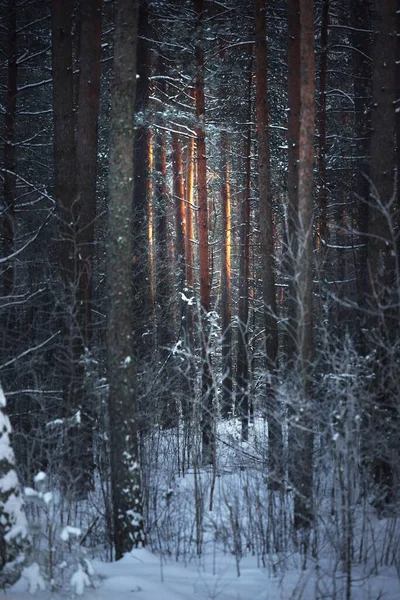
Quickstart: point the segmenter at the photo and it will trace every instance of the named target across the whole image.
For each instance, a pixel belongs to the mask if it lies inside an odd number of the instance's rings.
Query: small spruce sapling
[[[85,587],[94,586],[95,572],[90,562],[86,557],[85,551],[81,544],[82,533],[80,528],[69,525],[65,526],[58,535],[55,530],[53,520],[49,513],[50,506],[54,499],[53,493],[48,490],[48,482],[46,473],[40,472],[34,477],[35,489],[26,487],[24,491],[26,500],[41,507],[47,518],[47,524],[49,548],[47,560],[45,558],[45,566],[52,590],[63,588],[66,582],[65,577],[69,577],[69,584],[75,595],[82,595]],[[22,575],[28,580],[29,588],[32,594],[38,589],[43,589],[44,583],[43,578],[37,579],[36,572],[30,571]],[[36,571],[40,575],[39,566]]]
[[[13,585],[20,577],[24,568],[27,564],[31,542],[28,532],[27,521],[23,506],[23,501],[15,465],[15,458],[11,443],[11,436],[12,428],[6,412],[6,399],[0,384],[0,587],[4,588]]]

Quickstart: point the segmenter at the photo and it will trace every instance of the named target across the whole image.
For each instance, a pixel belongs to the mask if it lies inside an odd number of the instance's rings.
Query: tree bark
[[[229,140],[227,131],[223,130],[220,135],[220,149],[221,157],[220,172],[222,180],[221,189],[221,201],[223,240],[221,271],[221,324],[222,332],[221,336],[222,340],[222,380],[221,403],[221,413],[224,418],[228,418],[232,411],[232,391],[233,387],[232,378],[232,340],[231,317],[231,207],[230,184],[229,153]]]
[[[296,334],[296,293],[294,276],[297,250],[296,241],[298,205],[298,171],[299,149],[300,115],[300,13],[299,0],[288,0],[288,104],[289,108],[288,123],[288,171],[287,182],[288,194],[287,217],[287,236],[286,260],[288,280],[288,288],[286,346],[286,352],[289,371],[294,365],[297,353]]]
[[[266,389],[266,415],[268,422],[268,448],[269,484],[271,488],[279,488],[282,482],[283,456],[283,445],[281,423],[275,391],[278,347],[277,309],[276,298],[274,254],[274,234],[270,162],[269,119],[267,73],[266,11],[265,6],[265,0],[255,0],[255,58],[256,80],[256,114],[258,149],[259,189],[260,214],[261,257],[265,330],[265,343],[267,376]]]
[[[368,3],[363,0],[353,0],[352,5],[352,45],[354,49],[352,53],[354,86],[355,150],[357,159],[353,187],[355,194],[353,224],[357,245],[361,246],[356,253],[356,275],[358,310],[357,319],[357,330],[358,346],[362,352],[366,354],[365,340],[362,331],[365,325],[365,302],[367,294],[367,240],[369,207],[368,203],[369,187],[369,151],[371,131],[370,113],[371,93],[371,80],[372,74],[370,56],[370,19]]]
[[[78,296],[77,213],[78,206],[77,189],[75,121],[73,97],[72,39],[71,31],[73,6],[71,0],[61,3],[56,0],[52,0],[51,7],[53,103],[54,151],[54,191],[58,212],[58,255],[62,289],[60,303],[62,330],[62,342],[58,349],[57,358],[62,376],[64,418],[71,419],[84,404],[84,370],[81,360],[84,350],[83,340],[78,324],[78,311],[77,300]],[[66,492],[74,494],[86,493],[86,468],[81,467],[81,457],[82,447],[79,427],[68,424],[66,429],[62,473],[63,484]]]
[[[319,184],[318,197],[318,205],[319,211],[317,227],[317,244],[320,250],[320,276],[324,281],[325,277],[325,265],[327,245],[329,238],[329,231],[327,221],[327,204],[328,200],[327,193],[326,168],[327,117],[326,104],[328,53],[329,2],[329,0],[324,0],[322,11],[321,36],[320,72],[319,91],[319,126],[318,149],[318,180]]]
[[[182,410],[185,418],[189,417],[190,412],[189,408],[191,403],[189,394],[188,375],[188,360],[186,342],[186,326],[187,302],[183,300],[183,295],[185,291],[186,268],[185,259],[186,220],[185,203],[185,194],[183,172],[182,144],[177,133],[172,133],[172,157],[174,204],[175,212],[175,256],[176,290],[178,297],[178,308],[179,330],[180,335],[183,339],[184,345],[184,353],[181,360],[175,367],[178,371],[176,374],[176,381],[179,382],[179,388],[172,394],[175,401],[175,405],[171,407],[173,412],[170,418],[171,424],[177,425],[179,420],[178,415],[177,398],[181,397]]]
[[[205,131],[205,106],[204,83],[204,61],[202,25],[203,19],[204,4],[203,0],[195,0],[195,8],[197,19],[195,52],[196,64],[196,89],[195,93],[196,107],[197,172],[198,204],[199,258],[199,263],[201,322],[200,330],[202,354],[202,383],[201,387],[202,403],[201,429],[202,433],[202,458],[203,464],[212,464],[215,459],[214,391],[211,370],[211,357],[209,353],[209,335],[210,289],[209,260],[208,225],[207,177]]]
[[[372,130],[370,148],[370,173],[371,181],[369,201],[367,256],[368,280],[367,307],[371,313],[368,319],[368,336],[371,352],[375,353],[373,367],[375,376],[371,384],[373,399],[371,423],[374,434],[374,447],[372,451],[372,473],[379,492],[376,502],[379,509],[394,499],[394,471],[397,461],[392,450],[397,447],[396,437],[398,433],[398,407],[396,403],[396,387],[393,383],[394,374],[397,370],[393,354],[399,329],[399,282],[396,278],[396,241],[393,233],[395,208],[397,202],[395,190],[395,129],[396,125],[395,108],[396,0],[389,0],[383,3],[375,3],[372,20],[374,33],[372,52],[372,109],[371,120]]]
[[[241,435],[242,441],[248,441],[250,380],[249,365],[249,288],[250,266],[250,205],[251,183],[251,122],[252,102],[251,98],[252,84],[252,60],[250,59],[248,90],[248,120],[249,124],[244,143],[245,169],[245,184],[241,199],[240,224],[240,251],[239,284],[238,330],[237,347],[236,388],[236,409],[242,420]]]
[[[97,153],[98,145],[98,122],[100,95],[101,21],[103,0],[87,0],[81,4],[80,27],[80,61],[79,84],[79,105],[77,111],[76,164],[78,197],[77,232],[78,254],[78,266],[79,288],[78,293],[79,325],[85,346],[89,348],[92,334],[93,271],[94,253],[94,233],[96,213]]]
[[[303,412],[298,416],[300,424],[297,434],[298,450],[295,456],[295,483],[294,524],[296,529],[309,528],[313,518],[313,437],[310,407],[312,398],[312,375],[314,348],[313,335],[313,235],[312,227],[313,219],[313,174],[315,115],[315,89],[314,4],[313,0],[303,0],[300,4],[300,57],[301,63],[299,157],[298,174],[298,228],[296,277],[297,287],[297,323],[298,371],[300,379],[300,393]]]
[[[135,324],[134,343],[135,355],[139,361],[145,361],[149,355],[151,337],[149,333],[150,321],[152,312],[151,307],[148,225],[149,187],[149,147],[150,135],[147,121],[148,117],[150,64],[150,53],[147,39],[149,32],[147,0],[139,0],[139,30],[141,35],[138,40],[137,55],[137,72],[138,76],[135,106],[135,113],[137,117],[134,145],[135,180],[133,201],[134,209],[133,232],[133,307]]]
[[[89,0],[81,4],[80,29],[79,105],[77,111],[76,156],[77,190],[76,238],[77,242],[77,284],[76,291],[77,321],[84,351],[91,351],[92,331],[93,281],[96,205],[97,162],[98,144],[98,122],[100,98],[100,76],[102,0]],[[82,466],[85,473],[84,484],[90,490],[93,486],[93,419],[95,398],[87,387],[83,392],[83,399],[80,429],[80,454]],[[79,361],[82,381],[85,377],[85,366]]]
[[[3,241],[2,248],[2,256],[6,257],[12,254],[14,247],[14,221],[16,186],[16,177],[15,127],[17,95],[17,75],[18,71],[17,62],[17,15],[16,0],[8,0],[6,9],[7,45],[7,89],[4,120],[4,166],[3,189],[3,200],[4,204],[1,210],[0,224]],[[2,295],[6,297],[11,295],[14,287],[14,262],[11,258],[9,264],[6,265],[2,274]]]
[[[124,553],[145,543],[138,456],[136,409],[136,377],[133,353],[132,272],[132,209],[134,162],[133,148],[134,130],[134,113],[136,86],[136,61],[138,10],[138,0],[117,0],[114,45],[114,80],[112,90],[110,125],[109,192],[107,254],[107,280],[108,284],[107,333],[109,396],[110,450],[115,552],[118,560]]]

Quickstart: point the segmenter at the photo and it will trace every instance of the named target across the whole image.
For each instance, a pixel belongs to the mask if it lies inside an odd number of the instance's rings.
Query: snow
[[[82,596],[84,592],[84,588],[91,585],[90,579],[86,572],[83,569],[81,565],[79,565],[77,571],[72,575],[71,580],[71,586],[75,594],[79,596]]]
[[[306,565],[289,534],[286,542],[279,541],[280,551],[267,552],[262,539],[268,540],[268,526],[272,530],[281,523],[277,520],[292,500],[289,493],[284,505],[276,495],[269,510],[267,489],[261,470],[266,439],[266,421],[258,419],[251,425],[249,442],[240,442],[240,420],[220,423],[217,436],[224,441],[218,456],[218,474],[213,491],[213,511],[208,510],[213,471],[186,469],[184,476],[173,467],[176,456],[172,444],[176,434],[164,432],[160,452],[151,454],[151,466],[158,486],[149,488],[158,494],[155,515],[148,525],[152,532],[148,537],[151,548],[133,550],[117,562],[107,563],[100,559],[99,546],[85,548],[80,544],[82,532],[86,532],[92,517],[89,507],[80,528],[59,523],[59,495],[55,492],[51,512],[45,507],[53,535],[56,581],[62,580],[62,588],[50,585],[44,590],[46,563],[34,552],[32,558],[42,565],[43,577],[38,566],[31,565],[19,582],[4,594],[0,591],[0,600],[28,600],[33,592],[41,600],[60,600],[77,596],[92,600],[185,600],[193,597],[197,600],[319,600],[325,599],[346,600],[346,573],[338,551],[345,538],[339,512],[337,521],[330,516],[330,504],[324,505],[324,495],[318,505],[318,550],[314,559],[309,552]],[[364,539],[361,560],[356,542],[351,575],[351,600],[399,600],[400,586],[396,518],[377,519],[372,509],[364,508],[355,500],[352,512],[354,540]],[[201,504],[204,508],[200,523],[201,555],[197,555],[195,501],[196,494],[202,496]],[[39,474],[35,479],[35,485],[45,484],[46,474]],[[133,508],[129,514],[133,520],[141,517]],[[42,494],[28,487],[28,497]],[[131,468],[140,466],[134,461]]]
[[[35,484],[37,484],[44,481],[47,477],[46,473],[42,472],[39,472],[35,475],[34,480]]]
[[[70,536],[80,537],[82,532],[80,528],[71,526],[67,525],[69,526],[64,527],[60,535],[61,539],[65,542],[69,541]]]
[[[43,591],[46,589],[46,585],[42,575],[41,574],[39,565],[36,563],[34,563],[29,566],[24,568],[22,572],[22,578],[27,582],[28,588],[28,592],[32,595],[36,593],[36,591]]]
[[[0,385],[0,407],[6,407],[6,400],[1,384]]]
[[[18,479],[16,472],[12,469],[2,476],[0,480],[0,492],[7,492],[11,490],[16,488],[19,484]]]
[[[95,562],[94,566],[101,584],[94,588],[86,571],[80,565],[71,579],[71,587],[76,595],[82,595],[88,600],[174,600],[187,600],[192,597],[198,600],[216,599],[221,600],[312,600],[316,598],[333,598],[332,591],[334,578],[337,589],[337,600],[344,598],[344,582],[343,573],[333,570],[334,566],[323,562],[311,564],[307,570],[301,571],[299,557],[293,556],[288,560],[287,573],[274,575],[273,569],[257,568],[254,557],[245,557],[241,563],[240,577],[237,576],[235,558],[231,555],[211,552],[199,559],[195,559],[186,566],[171,560],[166,562],[145,549],[133,550],[118,562],[111,563]],[[354,574],[352,589],[352,600],[373,600],[380,597],[386,600],[397,600],[400,596],[400,583],[395,568],[386,568],[376,577],[366,577],[359,573]],[[31,597],[26,589],[27,580],[31,590],[40,588],[40,574],[36,565],[30,576],[25,575],[6,595],[0,591],[0,598],[11,600],[27,600]],[[59,600],[66,596],[47,591],[36,596],[42,600]]]

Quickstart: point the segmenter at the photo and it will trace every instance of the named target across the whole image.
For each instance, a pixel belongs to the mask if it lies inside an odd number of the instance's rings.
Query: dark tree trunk
[[[186,323],[187,303],[183,299],[185,288],[186,271],[185,256],[186,219],[185,208],[185,195],[183,171],[182,145],[177,133],[172,133],[172,157],[173,179],[173,187],[175,218],[175,255],[176,291],[178,295],[178,315],[180,330],[180,336],[186,343]],[[187,419],[189,415],[190,400],[189,396],[188,373],[188,359],[186,351],[188,349],[184,346],[184,354],[176,366],[178,370],[176,374],[176,379],[179,383],[179,387],[173,395],[175,399],[175,405],[171,406],[172,412],[170,419],[171,424],[178,425],[178,419],[177,398],[181,395],[183,413]]]
[[[240,251],[239,284],[238,330],[237,347],[236,388],[236,407],[242,421],[242,441],[248,441],[250,380],[249,365],[249,288],[250,266],[250,205],[251,183],[251,123],[252,103],[251,99],[252,81],[252,60],[250,60],[248,91],[248,120],[249,124],[244,145],[245,167],[245,184],[241,199],[240,224]]]
[[[158,414],[163,427],[169,427],[178,420],[177,405],[171,386],[172,376],[170,350],[174,337],[173,296],[172,273],[169,256],[168,213],[167,168],[167,159],[166,136],[164,129],[165,123],[160,114],[156,119],[157,131],[154,142],[154,169],[153,198],[154,228],[154,252],[155,292],[154,297],[156,324],[156,344],[161,373],[159,385],[158,404]],[[163,58],[160,54],[157,61],[158,73],[162,77],[156,85],[162,98],[166,93],[165,70]]]
[[[17,15],[16,0],[8,0],[6,11],[7,43],[7,89],[5,105],[4,126],[4,152],[3,201],[0,211],[0,230],[2,238],[2,256],[6,257],[12,254],[14,247],[14,217],[16,189],[16,180],[15,128],[17,93],[17,36],[16,21]],[[14,262],[11,258],[9,263],[3,268],[1,292],[3,296],[11,296],[14,285]]]
[[[73,8],[71,0],[61,3],[56,0],[51,2],[52,55],[54,150],[54,165],[55,195],[58,212],[58,252],[62,289],[60,303],[62,330],[62,342],[59,346],[57,358],[62,375],[64,406],[64,417],[71,418],[84,405],[84,372],[81,360],[84,350],[83,340],[78,325],[78,311],[77,300],[78,294],[77,237],[76,233],[78,201],[77,192],[75,119],[73,99],[72,39],[71,29]],[[63,462],[63,484],[70,493],[85,493],[86,483],[85,469],[81,465],[82,446],[78,427],[67,425]]]
[[[327,221],[327,204],[328,200],[327,193],[326,168],[327,117],[326,110],[327,74],[328,52],[329,3],[329,0],[324,0],[322,11],[321,36],[320,72],[319,91],[319,126],[318,149],[318,181],[319,185],[318,196],[318,207],[319,211],[317,227],[317,244],[320,250],[320,277],[325,280],[325,264],[327,245],[329,238],[329,231]]]
[[[183,293],[185,282],[186,271],[185,258],[185,209],[184,186],[183,172],[182,145],[178,135],[172,132],[172,157],[173,179],[174,209],[175,207],[175,243],[176,261],[177,291],[179,296]]]
[[[115,553],[117,560],[134,547],[141,546],[145,542],[142,508],[136,417],[136,378],[133,354],[132,269],[132,210],[134,159],[133,151],[135,94],[136,90],[136,57],[138,14],[138,0],[117,0],[114,45],[114,80],[112,90],[110,126],[109,194],[107,247],[107,276],[108,288],[107,329],[111,479],[112,491]]]
[[[353,67],[354,91],[355,142],[356,168],[353,185],[354,195],[353,228],[355,232],[355,241],[358,246],[356,254],[356,274],[358,310],[357,319],[357,334],[359,347],[365,354],[366,350],[364,337],[362,333],[365,323],[365,301],[367,293],[367,239],[366,235],[368,230],[369,160],[369,150],[371,130],[370,119],[371,87],[371,80],[372,76],[370,54],[370,28],[369,3],[362,0],[353,0],[352,5],[352,44],[354,49],[352,53]]]
[[[220,146],[221,160],[220,171],[222,180],[221,189],[221,204],[223,236],[223,243],[221,269],[221,301],[222,353],[222,380],[221,403],[221,413],[224,418],[228,418],[232,411],[232,340],[231,317],[231,208],[229,158],[229,140],[227,130],[222,130],[220,137]]]
[[[302,412],[298,416],[300,421],[297,436],[298,449],[295,455],[295,479],[294,524],[296,529],[310,527],[313,517],[313,438],[310,405],[312,398],[312,375],[314,350],[313,333],[313,233],[312,229],[313,215],[313,174],[315,115],[315,89],[314,4],[313,0],[303,0],[300,4],[300,57],[301,63],[299,157],[298,174],[298,221],[296,278],[297,298],[297,322],[298,372],[300,379],[300,402],[304,404]]]
[[[93,283],[94,255],[94,239],[95,229],[98,135],[98,122],[100,95],[101,22],[102,12],[102,0],[89,0],[81,4],[80,25],[80,36],[79,105],[77,111],[76,157],[77,189],[78,194],[76,219],[77,243],[77,278],[76,299],[78,328],[84,348],[91,351],[92,331]],[[88,488],[93,488],[93,448],[94,398],[91,390],[86,388],[83,393],[84,397],[82,406],[80,432],[80,448],[81,464],[85,474],[84,485]],[[81,378],[85,378],[84,367],[80,362]]]
[[[395,72],[396,110],[396,156],[397,178],[397,212],[398,214],[396,223],[398,230],[400,226],[400,0],[397,0],[397,9],[396,30],[397,34],[396,39],[397,40],[396,47],[396,68]],[[397,249],[397,255],[400,256],[400,236],[398,236]]]
[[[203,464],[212,464],[215,459],[214,391],[211,370],[211,358],[208,352],[209,342],[209,328],[208,317],[210,310],[210,286],[209,263],[207,183],[205,128],[204,63],[204,54],[202,46],[203,40],[202,28],[204,5],[203,0],[195,0],[195,7],[197,18],[197,24],[195,52],[196,64],[196,90],[195,94],[196,104],[197,171],[198,205],[199,259],[201,323],[200,331],[202,352],[202,382],[201,386],[202,402],[201,428],[202,434],[202,458]]]
[[[157,323],[157,345],[160,364],[163,375],[160,382],[161,386],[159,397],[159,411],[161,421],[164,427],[168,427],[177,418],[176,403],[171,392],[171,383],[169,357],[170,349],[173,339],[173,312],[171,279],[172,275],[169,263],[167,207],[168,202],[167,185],[167,166],[165,134],[161,129],[156,137],[155,146],[155,179],[153,199],[154,203],[155,227],[155,241],[156,245],[155,258],[155,303]]]
[[[293,366],[296,359],[297,350],[296,343],[296,293],[294,277],[297,250],[296,241],[298,205],[298,169],[299,147],[300,109],[300,15],[299,0],[288,0],[288,104],[289,108],[288,123],[288,176],[287,180],[288,194],[287,217],[287,241],[286,260],[288,280],[288,296],[287,309],[288,313],[286,339],[286,353],[289,369]]]
[[[396,387],[393,382],[397,368],[394,350],[399,329],[399,309],[398,282],[396,278],[396,241],[393,234],[395,208],[397,201],[395,191],[395,134],[396,128],[395,108],[396,8],[396,0],[388,0],[383,3],[375,3],[372,22],[374,33],[372,52],[372,98],[370,158],[370,174],[371,182],[369,202],[367,254],[368,282],[367,307],[371,313],[368,319],[368,335],[371,352],[375,353],[373,367],[375,376],[371,384],[373,399],[371,422],[374,444],[372,449],[373,477],[380,491],[375,503],[380,508],[394,499],[394,472],[397,462],[392,449],[397,448],[398,426],[398,406],[396,402]]]
[[[136,358],[144,363],[149,355],[151,337],[149,333],[151,313],[150,272],[148,226],[149,196],[149,149],[150,135],[147,121],[148,117],[150,62],[150,55],[147,38],[149,34],[148,13],[147,0],[139,0],[139,22],[138,26],[140,33],[137,50],[137,72],[138,76],[135,106],[135,112],[138,122],[135,132],[134,150],[135,154],[135,180],[133,202],[134,208],[133,231],[133,299],[134,323],[134,349]]]
[[[194,215],[194,207],[193,203],[194,199],[194,164],[195,141],[193,137],[188,142],[188,146],[186,162],[186,182],[185,197],[186,201],[185,214],[186,223],[185,236],[186,277],[186,281],[188,292],[191,298],[195,294],[194,285],[194,248],[195,238]],[[186,330],[187,336],[187,345],[191,355],[194,348],[194,319],[193,304],[187,306],[187,326]]]
[[[275,391],[278,347],[277,309],[275,281],[273,217],[270,160],[269,121],[267,74],[267,42],[265,0],[255,0],[255,59],[256,81],[256,112],[258,153],[260,215],[261,259],[265,329],[265,342],[267,377],[266,392],[266,415],[268,422],[268,439],[269,485],[274,488],[278,488],[282,481],[283,457],[283,445],[281,423]]]
[[[98,123],[100,92],[101,25],[102,9],[103,0],[87,0],[81,4],[80,25],[80,61],[79,84],[79,105],[77,110],[76,163],[78,198],[77,229],[79,289],[78,293],[79,325],[85,346],[89,348],[92,334],[93,273],[94,251],[94,234],[96,211],[97,154],[98,142]]]

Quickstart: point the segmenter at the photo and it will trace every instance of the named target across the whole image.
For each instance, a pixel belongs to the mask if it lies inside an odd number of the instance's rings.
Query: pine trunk
[[[134,159],[133,151],[135,94],[136,90],[136,59],[138,12],[138,0],[119,0],[117,4],[114,45],[114,80],[112,89],[110,127],[109,191],[107,250],[107,279],[108,285],[107,332],[109,399],[110,455],[115,553],[117,560],[134,547],[141,546],[145,542],[142,508],[136,414],[136,377],[133,353],[132,270],[132,210]]]
[[[255,58],[256,80],[256,112],[258,151],[260,218],[261,252],[261,261],[264,309],[266,365],[267,372],[265,412],[268,423],[268,452],[269,484],[271,488],[279,488],[282,483],[283,455],[283,444],[281,422],[275,390],[278,346],[277,310],[275,280],[274,249],[274,235],[270,162],[269,122],[267,74],[267,41],[265,0],[255,0]]]
[[[204,62],[202,27],[204,6],[203,0],[195,0],[195,7],[197,18],[197,36],[195,49],[196,67],[196,90],[195,94],[196,108],[197,172],[198,206],[199,258],[199,264],[201,323],[200,330],[202,354],[202,381],[201,386],[202,408],[201,422],[202,440],[202,464],[213,464],[215,457],[215,440],[214,391],[211,370],[211,357],[209,351],[209,329],[210,293],[209,256],[208,229],[209,227],[208,220],[207,181],[205,130]]]
[[[221,403],[221,413],[224,418],[228,418],[232,411],[232,340],[231,317],[231,204],[230,187],[229,154],[229,140],[227,130],[222,130],[220,137],[220,148],[221,160],[220,169],[222,181],[221,190],[221,204],[223,236],[223,245],[221,269],[221,324],[222,332],[221,336],[222,340],[222,380]]]
[[[3,195],[4,207],[1,211],[0,220],[0,230],[2,237],[2,256],[6,257],[12,254],[14,247],[14,221],[16,186],[16,175],[15,128],[17,93],[17,25],[16,21],[17,17],[16,0],[8,0],[6,12],[7,42],[7,89],[4,119],[4,158]],[[2,274],[2,295],[6,297],[12,295],[14,284],[14,262],[11,258]]]
[[[367,306],[369,313],[367,327],[370,352],[374,353],[373,369],[375,376],[370,386],[373,397],[372,414],[370,420],[375,448],[369,450],[372,454],[372,473],[378,490],[375,502],[379,510],[394,500],[395,481],[394,474],[398,460],[393,453],[398,446],[398,406],[396,402],[397,387],[394,382],[398,368],[394,354],[399,328],[399,311],[398,278],[396,281],[396,240],[393,232],[396,201],[395,182],[396,157],[395,152],[395,116],[396,0],[388,0],[383,3],[376,3],[373,14],[374,39],[372,49],[372,101],[370,155],[370,171],[371,183],[369,201],[367,255],[368,280]]]
[[[299,425],[296,437],[299,450],[295,454],[295,485],[294,524],[296,529],[309,528],[313,518],[313,437],[310,407],[312,400],[312,375],[314,351],[313,332],[313,173],[315,120],[315,89],[314,4],[313,0],[303,0],[300,5],[300,57],[301,63],[299,155],[298,176],[298,219],[296,279],[297,285],[297,341],[298,353],[297,362],[300,381],[300,402]]]

